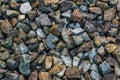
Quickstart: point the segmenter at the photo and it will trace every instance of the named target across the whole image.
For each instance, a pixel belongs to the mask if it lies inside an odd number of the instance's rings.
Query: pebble
[[[79,34],[83,32],[85,30],[81,28],[76,28],[74,29],[70,29],[70,31],[71,31],[75,34]]]
[[[6,48],[11,48],[13,43],[11,38],[6,38],[5,40],[1,42],[1,45]]]
[[[50,56],[46,56],[45,63],[45,67],[46,69],[50,69],[52,65],[52,57]]]
[[[52,43],[56,43],[60,40],[55,36],[56,35],[50,34],[47,36],[47,40],[48,38],[51,42],[52,40]]]
[[[39,75],[39,79],[42,80],[51,80],[51,75],[47,72],[40,72]]]
[[[15,17],[19,15],[19,12],[18,12],[14,10],[7,10],[6,13],[7,16],[11,17]]]
[[[53,42],[48,39],[45,40],[45,41],[48,48],[53,49],[55,48],[55,45],[52,43]]]
[[[102,75],[103,75],[107,74],[111,72],[111,67],[105,60],[103,63],[99,65],[99,69]]]
[[[116,80],[117,76],[116,77],[115,73],[109,73],[111,74],[106,74],[103,78],[103,80]]]
[[[91,72],[92,71],[99,72],[98,70],[98,66],[97,65],[93,63],[90,67]]]
[[[61,58],[67,67],[68,66],[72,66],[72,59],[68,56],[61,56]]]
[[[73,6],[72,1],[64,1],[60,4],[61,6],[61,11],[66,11],[72,8]]]
[[[58,64],[62,64],[63,63],[62,59],[58,58],[59,57],[52,56],[53,62],[54,65]]]
[[[113,8],[111,8],[104,11],[104,20],[107,21],[112,21],[112,19],[114,19],[116,12],[117,11]]]
[[[79,45],[83,43],[83,38],[82,38],[79,36],[72,36],[74,41],[75,41],[75,45],[79,46]]]
[[[90,75],[93,80],[101,80],[102,78],[100,74],[94,71],[91,71]]]
[[[38,75],[37,70],[35,70],[32,72],[31,73],[29,77],[28,80],[38,80]]]
[[[5,74],[6,78],[6,79],[11,80],[20,80],[18,78],[18,74],[8,72]]]
[[[64,12],[61,14],[61,15],[66,18],[71,18],[72,15],[71,10],[69,10]]]
[[[32,8],[29,2],[24,2],[26,3],[21,4],[20,8],[20,12],[24,14],[25,14],[30,11],[32,10]]]
[[[75,78],[73,79],[80,79],[79,71],[78,68],[74,67],[69,67],[67,68],[65,73],[67,78],[71,79]]]
[[[97,55],[96,50],[95,48],[94,48],[90,51],[89,56],[90,63],[93,63],[93,60],[96,55]]]
[[[41,14],[40,16],[36,18],[36,22],[37,21],[39,25],[46,26],[50,26],[51,24],[51,22],[47,14]]]
[[[108,44],[106,45],[105,46],[105,50],[109,53],[111,53],[115,51],[116,47],[116,45],[114,44]]]
[[[108,33],[110,36],[114,36],[118,33],[118,29],[114,28],[111,28],[108,32]]]
[[[84,11],[82,12],[87,12],[88,11],[88,7],[84,5],[81,5],[80,8],[80,10]]]
[[[116,0],[111,0],[108,2],[112,5],[115,5],[120,1]]]
[[[79,58],[75,56],[74,58],[73,56],[73,65],[74,67],[78,67],[80,60],[80,58]]]
[[[90,12],[101,15],[102,13],[102,11],[100,7],[91,7],[89,8]]]
[[[17,68],[18,68],[18,63],[13,59],[9,59],[9,61],[8,59],[6,63],[9,69],[14,70]]]
[[[120,1],[118,0],[117,7],[117,11],[120,11]]]
[[[42,29],[38,28],[36,31],[38,39],[45,38],[46,36]]]

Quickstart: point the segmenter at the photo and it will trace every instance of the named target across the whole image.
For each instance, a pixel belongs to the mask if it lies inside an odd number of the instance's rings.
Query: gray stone
[[[80,62],[80,58],[79,58],[75,56],[74,58],[73,56],[73,66],[78,67],[78,66]]]
[[[108,32],[108,33],[110,36],[114,36],[118,33],[118,29],[114,28],[111,28]]]
[[[68,66],[72,66],[72,59],[68,56],[61,56],[61,58],[67,67]]]
[[[90,63],[93,63],[93,59],[95,55],[96,56],[97,55],[96,50],[94,47],[89,53],[89,57]]]
[[[38,39],[45,38],[46,36],[42,29],[38,28],[36,31]]]
[[[109,0],[109,3],[112,5],[116,5],[118,2],[118,0]]]
[[[77,45],[78,47],[78,45],[82,44],[83,40],[83,38],[79,36],[72,36],[75,43],[75,45]]]
[[[5,62],[0,60],[0,68],[5,68],[6,67],[6,63]]]
[[[51,49],[54,49],[55,47],[55,45],[48,39],[45,40],[47,46]]]
[[[90,67],[90,70],[93,71],[98,72],[98,66],[97,65],[93,63]]]
[[[84,5],[81,5],[80,8],[81,11],[86,12],[88,11],[88,7]]]
[[[90,75],[93,80],[101,80],[102,78],[100,74],[94,71],[91,71]]]
[[[11,48],[11,47],[13,43],[11,38],[6,38],[5,40],[1,42],[1,45],[6,48]]]
[[[66,18],[71,18],[71,14],[72,16],[71,11],[72,10],[68,10],[68,11],[62,13],[61,15]]]
[[[83,32],[84,30],[83,29],[79,27],[80,28],[71,29],[69,30],[75,34],[79,34]]]
[[[84,41],[90,41],[90,39],[87,33],[85,32],[80,35],[81,36],[82,36]]]
[[[40,16],[36,18],[36,20],[38,24],[39,25],[46,26],[50,26],[51,24],[51,22],[47,14],[41,14]]]
[[[30,26],[29,26],[24,23],[18,22],[16,26],[17,29],[21,29],[25,32],[28,32],[30,30]]]
[[[7,72],[6,74],[5,72],[6,79],[11,80],[19,80],[19,78],[18,74],[14,73]]]
[[[35,31],[31,30],[30,30],[27,36],[28,37],[32,37],[30,38],[36,37],[36,35]]]
[[[59,40],[56,36],[51,33],[47,36],[47,40],[48,38],[51,42],[52,40],[52,43],[55,43],[59,41]]]
[[[118,1],[117,7],[117,11],[120,11],[120,1]]]
[[[99,69],[102,74],[103,75],[107,74],[111,72],[111,67],[105,60],[103,63],[99,65]]]
[[[8,59],[6,63],[8,68],[12,70],[14,70],[18,67],[18,63],[13,59],[9,59],[9,61]]]
[[[32,10],[32,8],[29,2],[27,2],[23,3],[20,7],[20,12],[24,14],[25,14],[30,11]]]

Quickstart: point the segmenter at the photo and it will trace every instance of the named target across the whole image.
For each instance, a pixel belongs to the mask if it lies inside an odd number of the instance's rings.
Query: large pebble
[[[68,66],[72,66],[72,59],[68,56],[61,56],[61,58],[67,67]]]
[[[100,74],[94,71],[93,70],[90,74],[91,78],[94,80],[101,80],[102,78]]]

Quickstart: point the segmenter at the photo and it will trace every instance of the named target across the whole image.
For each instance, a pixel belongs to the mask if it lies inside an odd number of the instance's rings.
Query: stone
[[[71,29],[69,30],[75,34],[79,34],[83,32],[85,30],[81,28],[74,28],[76,29]]]
[[[41,14],[40,16],[36,18],[36,22],[37,21],[39,25],[46,26],[50,26],[51,24],[51,22],[47,14]]]
[[[50,69],[52,66],[52,57],[50,56],[46,56],[45,63],[45,67],[46,69]]]
[[[73,64],[71,64],[75,67],[79,67],[78,66],[80,62],[80,58],[79,58],[75,56],[74,58],[73,56]]]
[[[5,62],[0,60],[0,68],[5,68],[6,67],[6,63]]]
[[[113,21],[111,20],[115,18],[116,10],[114,8],[111,8],[104,11],[104,20],[107,21]]]
[[[79,46],[79,45],[83,43],[83,38],[82,38],[79,36],[72,36],[74,41],[75,41],[75,45]]]
[[[20,43],[16,49],[15,52],[17,54],[24,54],[29,52],[29,48],[23,43]]]
[[[52,4],[56,4],[60,1],[58,0],[44,0],[44,4],[47,5]]]
[[[39,64],[43,63],[46,57],[46,54],[40,54],[42,55],[38,56],[37,60],[38,64]]]
[[[37,7],[39,4],[40,3],[39,0],[34,0],[34,2],[33,0],[31,4],[32,8],[33,8]]]
[[[62,1],[61,5],[60,3],[61,9],[61,11],[66,11],[72,8],[73,6],[73,5],[72,1]]]
[[[92,78],[91,78],[89,73],[87,72],[84,74],[85,80],[92,80]]]
[[[17,17],[19,14],[19,12],[14,10],[6,10],[6,15],[10,17]]]
[[[91,7],[89,8],[90,12],[97,14],[100,14],[98,15],[102,14],[102,11],[100,7]]]
[[[79,47],[75,48],[74,49],[70,51],[70,55],[74,55],[73,56],[79,53],[84,51],[88,51],[92,49],[93,46],[92,46],[91,42],[83,42]]]
[[[55,44],[51,43],[53,42],[48,39],[45,40],[45,41],[48,48],[53,49],[55,48]]]
[[[8,59],[6,62],[8,68],[12,70],[16,70],[14,69],[18,68],[18,63],[13,59]]]
[[[120,1],[118,0],[117,9],[117,11],[120,11]]]
[[[82,61],[79,66],[79,70],[81,73],[85,73],[89,70],[91,65],[89,61],[87,60],[83,61]]]
[[[80,8],[81,11],[86,12],[88,11],[88,7],[84,5],[81,5]]]
[[[114,44],[108,44],[106,45],[105,46],[105,50],[109,53],[111,53],[115,51],[116,47],[116,45]]]
[[[105,61],[112,66],[114,66],[118,65],[118,63],[116,59],[112,57],[108,57],[108,59],[107,57]]]
[[[90,75],[93,80],[101,80],[102,78],[100,74],[94,71],[91,71]]]
[[[12,26],[15,27],[16,23],[17,25],[18,20],[16,18],[12,18],[9,20]]]
[[[52,40],[52,43],[57,43],[59,41],[58,37],[57,37],[54,35],[50,33],[47,37],[47,40],[48,38],[51,42]]]
[[[62,64],[63,63],[62,59],[59,58],[55,56],[52,56],[53,62],[54,65],[58,64]]]
[[[24,2],[26,3],[21,4],[20,8],[20,12],[24,14],[25,14],[30,11],[32,10],[32,8],[29,2]]]
[[[61,58],[67,67],[68,66],[72,66],[72,59],[68,56],[63,56],[62,54]]]
[[[37,35],[35,31],[31,30],[30,30],[27,36],[28,37],[32,38],[37,36],[35,35]]]
[[[111,72],[111,67],[105,60],[103,63],[99,65],[99,69],[102,75],[103,75],[107,74]]]
[[[60,41],[56,46],[57,51],[58,50],[62,49],[66,46],[63,41]]]
[[[78,68],[74,67],[68,67],[66,70],[65,74],[68,79],[74,79],[72,78],[76,79],[80,79],[80,74]]]
[[[16,26],[17,29],[21,29],[25,32],[29,32],[30,28],[31,27],[25,24],[26,23],[18,22]]]
[[[103,10],[107,9],[109,7],[107,3],[99,1],[97,1],[96,5],[99,7]]]
[[[27,13],[29,18],[32,20],[34,19],[36,14],[35,11],[30,11]]]
[[[112,5],[117,5],[118,1],[119,0],[111,0],[108,2]]]
[[[52,67],[49,71],[50,74],[53,74],[58,75],[61,71],[66,69],[66,66],[62,64],[56,64],[56,65]]]
[[[38,80],[38,75],[37,70],[35,70],[32,72],[31,73],[29,77],[28,80]]]
[[[108,32],[108,33],[110,36],[114,36],[118,33],[118,29],[114,28],[111,28]]]
[[[21,5],[19,3],[14,0],[11,0],[9,6],[14,9],[19,9],[17,8]]]
[[[78,10],[80,9],[74,9],[72,16],[72,21],[76,21],[74,22],[81,21],[83,18],[82,13]]]
[[[7,51],[5,51],[1,53],[0,58],[1,60],[5,60],[9,59],[10,55],[11,54]]]
[[[6,38],[5,40],[1,42],[1,45],[6,48],[11,48],[13,43],[11,38]]]
[[[24,76],[22,75],[20,75],[19,78],[19,80],[25,80]]]
[[[66,31],[68,30],[64,29],[63,28],[61,35],[62,39],[66,42],[68,48],[73,48],[74,47],[74,43],[73,38],[72,39]]]
[[[50,32],[55,35],[58,36],[60,35],[59,26],[57,24],[53,24],[50,28]]]
[[[12,27],[8,20],[6,19],[7,20],[0,21],[1,25],[0,23],[0,28],[3,33],[8,34],[12,28]]]
[[[96,30],[94,25],[91,23],[87,21],[86,22],[84,28],[86,31],[90,33],[95,31]]]
[[[90,67],[90,70],[93,71],[98,72],[98,66],[97,65],[93,63]]]
[[[89,57],[90,63],[93,63],[95,61],[93,59],[95,58],[93,57],[97,55],[96,50],[94,47],[89,53]]]
[[[96,55],[93,57],[94,63],[99,64],[102,62],[102,58],[98,55]]]
[[[18,78],[18,74],[7,72],[5,75],[8,80],[20,80]]]
[[[105,55],[105,51],[103,46],[100,46],[97,50],[97,54],[103,56]]]
[[[51,80],[51,75],[47,72],[40,72],[39,75],[39,80]]]
[[[112,73],[104,75],[103,80],[116,80],[117,78],[116,74],[115,73]]]
[[[36,31],[38,39],[45,38],[46,36],[42,29],[40,28],[39,27]]]
[[[114,52],[115,56],[119,63],[120,61],[120,47],[117,47],[115,51]]]
[[[72,14],[72,11],[70,10],[63,12],[61,15],[66,18],[71,18]]]
[[[83,40],[86,41],[90,41],[90,39],[87,33],[85,32],[84,32],[79,36],[82,36]]]

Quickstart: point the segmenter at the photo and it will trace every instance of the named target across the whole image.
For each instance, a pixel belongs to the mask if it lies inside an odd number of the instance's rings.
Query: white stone
[[[61,56],[62,59],[66,66],[72,66],[72,61],[70,57],[68,56]]]
[[[32,8],[29,2],[27,2],[23,3],[20,7],[20,12],[24,14],[25,14],[30,11],[32,10]]]
[[[81,59],[77,57],[73,57],[73,66],[78,67],[80,60]]]

